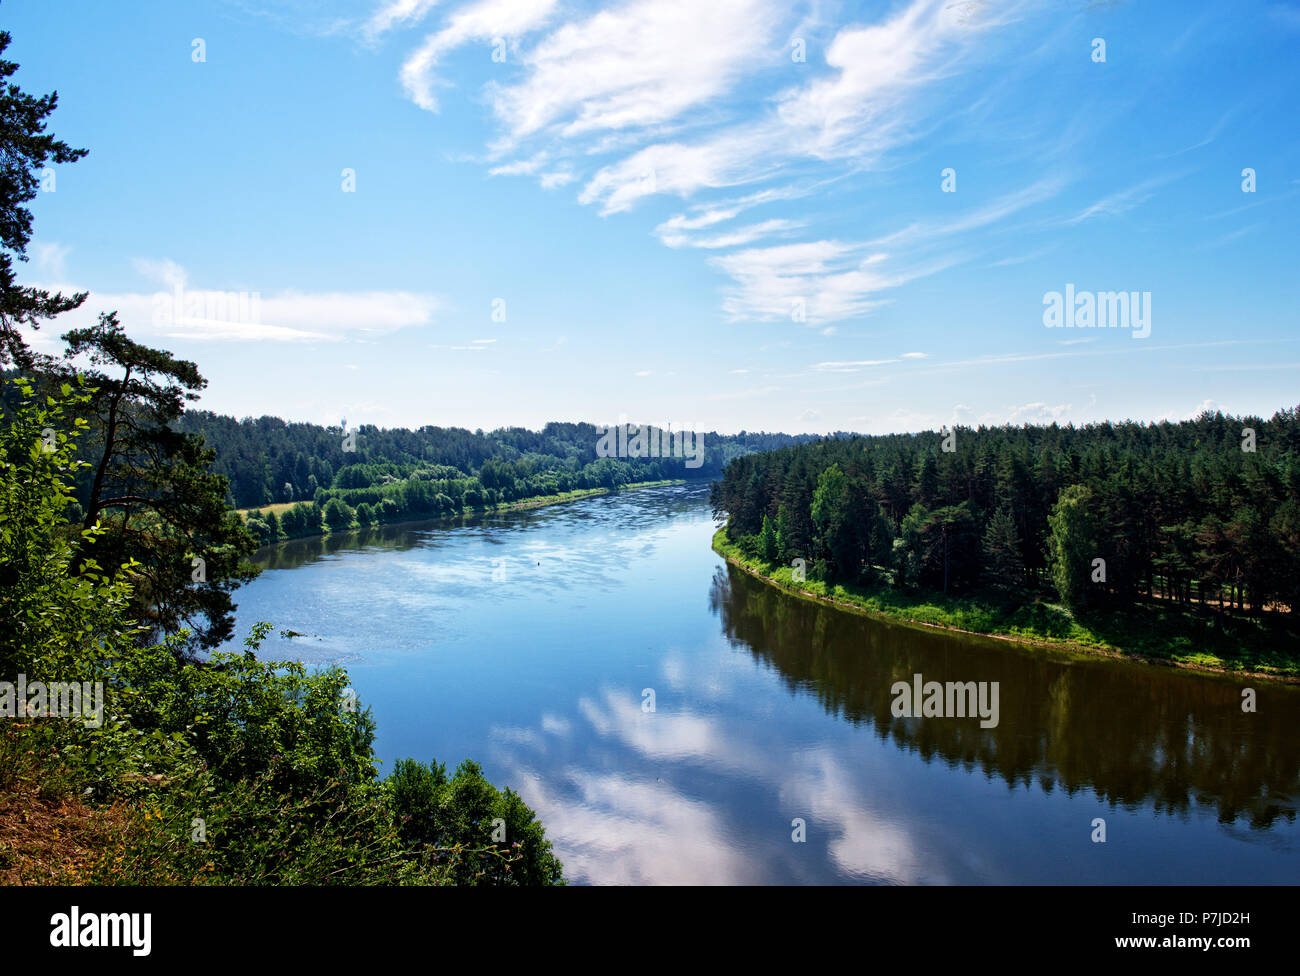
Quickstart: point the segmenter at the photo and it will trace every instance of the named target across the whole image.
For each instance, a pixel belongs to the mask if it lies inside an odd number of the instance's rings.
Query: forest
[[[288,422],[274,417],[240,419],[192,409],[176,417],[173,427],[215,451],[212,470],[228,481],[227,502],[238,509],[267,509],[248,513],[247,524],[260,543],[321,533],[325,528],[336,529],[433,516],[444,516],[531,499],[599,489],[610,490],[636,483],[717,477],[732,457],[814,439],[808,436],[747,432],[731,435],[703,432],[704,460],[698,468],[685,465],[681,458],[601,457],[596,453],[602,429],[590,423],[547,423],[539,432],[516,427],[487,432],[430,426],[414,430],[363,425],[354,429]]]
[[[1208,413],[1180,422],[965,428],[907,435],[863,436],[845,434],[731,461],[711,494],[715,513],[729,516],[725,536],[743,551],[781,565],[804,559],[808,578],[851,585],[880,585],[948,594],[995,593],[1006,603],[1023,606],[1052,593],[1070,608],[1128,609],[1143,601],[1158,600],[1220,614],[1231,610],[1295,615],[1300,603],[1300,420],[1295,409],[1283,409],[1268,419]]]
[[[704,433],[705,461],[700,468],[688,468],[677,458],[599,458],[596,451],[601,429],[590,423],[548,423],[538,432],[515,426],[489,432],[431,426],[414,430],[363,425],[354,429],[355,438],[349,442],[345,428],[293,422],[266,416],[241,420],[203,410],[188,410],[174,425],[181,432],[198,435],[217,453],[213,471],[228,479],[230,505],[242,509],[298,500],[312,500],[320,488],[352,489],[372,486],[375,477],[404,478],[419,470],[433,479],[477,477],[479,491],[495,491],[504,500],[587,487],[608,487],[632,481],[717,477],[732,457],[814,439],[809,436],[744,432],[734,435]]]

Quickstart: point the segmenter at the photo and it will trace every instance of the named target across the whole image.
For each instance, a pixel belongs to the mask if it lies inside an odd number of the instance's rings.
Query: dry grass
[[[73,798],[63,797],[45,798],[35,789],[0,795],[0,885],[60,885],[86,883],[107,849],[132,829],[131,817],[121,805],[90,807]]]
[[[239,514],[246,517],[251,513],[256,513],[264,516],[267,512],[274,512],[278,519],[287,510],[300,502],[310,504],[311,499],[300,499],[302,500],[292,502],[276,503],[266,506],[243,509],[238,509]]]

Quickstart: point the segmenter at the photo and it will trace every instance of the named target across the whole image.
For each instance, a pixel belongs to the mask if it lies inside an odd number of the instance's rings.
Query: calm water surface
[[[268,642],[267,652],[316,664],[341,663],[378,722],[377,748],[388,769],[395,758],[480,761],[493,782],[514,787],[539,814],[572,881],[588,883],[1191,883],[1300,881],[1300,688],[1257,684],[1258,712],[1241,712],[1242,682],[1108,661],[1061,658],[985,640],[895,626],[792,598],[725,565],[709,546],[713,525],[704,488],[673,486],[452,524],[416,523],[281,545],[263,553],[266,572],[239,594],[239,637],[260,619],[308,636]],[[891,685],[918,673],[928,681],[999,681],[1000,722],[985,730],[975,718],[893,718]],[[1091,842],[1095,817],[1106,820],[1106,843]],[[793,819],[806,822],[806,843],[791,841]],[[643,690],[654,689],[655,711],[643,711]]]

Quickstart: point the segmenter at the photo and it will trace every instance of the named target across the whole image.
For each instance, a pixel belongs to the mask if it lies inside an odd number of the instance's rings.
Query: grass
[[[276,503],[265,506],[241,509],[237,509],[240,515],[246,517],[251,513],[259,514],[264,516],[267,512],[272,512],[276,514],[277,518],[294,505],[305,501],[309,503],[311,500],[299,500],[299,501]]]
[[[1248,674],[1293,681],[1300,680],[1300,623],[1292,615],[1275,613],[1225,615],[1221,619],[1204,607],[1148,600],[1126,610],[1097,609],[1078,612],[1042,596],[1029,603],[1019,603],[992,589],[959,596],[896,589],[884,583],[865,586],[829,584],[819,580],[794,581],[794,569],[750,555],[725,537],[725,526],[713,536],[713,550],[740,568],[797,595],[902,622],[980,634],[1028,644],[1047,645],[1071,652],[1127,658],[1199,670]]]

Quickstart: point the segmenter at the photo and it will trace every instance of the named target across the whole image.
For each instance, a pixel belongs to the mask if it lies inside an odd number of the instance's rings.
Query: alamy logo
[[[178,283],[171,293],[161,292],[154,294],[152,320],[154,326],[229,324],[260,324],[260,292],[234,292],[185,290]]]
[[[54,947],[131,947],[135,957],[149,956],[151,950],[151,913],[88,913],[83,915],[75,904],[68,913],[56,913],[51,918],[50,945]]]
[[[1149,337],[1151,326],[1151,292],[1076,292],[1073,283],[1067,283],[1064,294],[1054,291],[1045,293],[1043,297],[1043,322],[1047,328],[1130,328],[1132,338],[1139,339]]]
[[[670,424],[666,430],[652,426],[621,423],[617,425],[597,426],[596,431],[601,435],[596,446],[597,457],[644,458],[684,458],[686,468],[698,468],[703,465],[705,449],[703,433],[688,429],[673,431]]]
[[[16,682],[0,681],[0,718],[59,718],[81,720],[87,728],[99,729],[102,725],[104,714],[104,694],[102,682],[27,682],[26,674],[18,674]]]
[[[897,681],[891,687],[891,693],[895,697],[890,710],[895,717],[980,718],[980,728],[995,728],[999,722],[999,682],[950,681],[943,683],[936,681],[923,682],[923,675],[913,674],[913,682]]]

